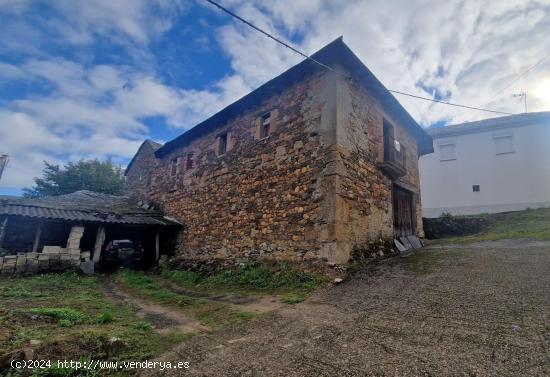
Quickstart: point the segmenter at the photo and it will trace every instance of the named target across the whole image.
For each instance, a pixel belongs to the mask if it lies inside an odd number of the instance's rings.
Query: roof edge
[[[471,134],[489,131],[495,129],[528,126],[538,124],[546,120],[550,123],[550,111],[546,111],[544,112],[540,112],[524,113],[499,117],[491,118],[475,121],[451,125],[435,128],[429,128],[426,130],[432,138],[439,138],[464,134]]]

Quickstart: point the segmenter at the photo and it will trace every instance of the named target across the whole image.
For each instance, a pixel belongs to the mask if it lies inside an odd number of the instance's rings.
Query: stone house
[[[151,153],[147,140],[134,158],[126,173],[126,188],[129,193],[160,204],[166,214],[185,223],[187,229],[180,234],[176,253],[185,258],[268,258],[300,261],[317,259],[339,264],[347,262],[353,248],[373,239],[412,235],[422,236],[418,156],[433,152],[432,139],[344,43],[341,37],[314,54],[313,58],[331,67],[327,69],[310,60],[303,61]]]

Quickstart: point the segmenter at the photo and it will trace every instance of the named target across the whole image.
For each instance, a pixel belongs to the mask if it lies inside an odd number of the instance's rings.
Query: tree
[[[52,164],[44,161],[45,166],[42,172],[42,178],[34,178],[35,185],[31,188],[23,188],[23,195],[26,197],[40,197],[48,195],[59,195],[71,193],[80,190],[88,190],[103,193],[116,195],[121,194],[123,186],[122,175],[122,169],[113,165],[110,160],[104,161],[100,161],[96,159],[88,160],[83,159],[77,162],[69,162],[62,168],[58,165]]]

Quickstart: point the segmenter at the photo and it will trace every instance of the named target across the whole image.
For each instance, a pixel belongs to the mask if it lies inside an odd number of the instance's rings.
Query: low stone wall
[[[90,260],[90,252],[83,252],[79,249],[68,249],[57,246],[45,246],[42,253],[35,253],[31,252],[25,253],[19,253],[16,255],[0,256],[0,275],[25,274],[30,274],[39,272],[56,271],[71,269],[78,269],[81,263]]]
[[[456,217],[446,214],[448,215],[443,215],[437,218],[423,218],[424,228],[426,238],[431,239],[436,239],[446,237],[454,237],[470,235],[479,233],[483,231],[488,227],[489,223],[488,219],[485,217]]]

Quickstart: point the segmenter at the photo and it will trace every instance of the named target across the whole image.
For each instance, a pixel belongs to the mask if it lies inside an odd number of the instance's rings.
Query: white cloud
[[[209,5],[199,2],[160,0],[97,0],[82,2],[55,0],[47,4],[60,16],[39,20],[35,28],[29,16],[33,11],[33,1],[0,1],[0,13],[5,23],[0,30],[14,37],[0,41],[0,54],[23,54],[21,65],[0,61],[0,82],[18,81],[46,89],[0,105],[0,152],[9,152],[12,158],[1,184],[10,188],[32,184],[31,178],[40,173],[43,159],[54,162],[83,157],[111,157],[121,160],[129,158],[149,132],[142,120],[147,117],[164,117],[169,126],[184,129],[194,125],[300,61],[299,56]],[[423,0],[366,1],[294,0],[290,2],[269,1],[227,0],[222,3],[262,28],[286,40],[294,40],[300,49],[310,55],[340,35],[361,59],[388,88],[425,96],[429,95],[420,86],[446,96],[448,101],[512,112],[523,111],[522,101],[510,95],[520,91],[528,91],[529,111],[550,110],[550,59],[494,99],[495,94],[519,74],[547,54],[547,40],[550,33],[550,3],[546,1],[508,1],[474,0],[453,1]],[[230,61],[231,70],[223,79],[210,83],[205,88],[192,90],[165,85],[155,73],[155,58],[148,49],[149,42],[162,36],[172,25],[174,19],[190,6],[200,6],[226,18],[226,23],[213,31],[219,45]],[[51,56],[44,47],[50,43],[75,47],[91,45],[99,41],[120,47],[133,58],[120,65],[94,63],[93,56],[80,56],[80,60]],[[428,124],[441,120],[456,122],[485,118],[493,115],[396,96],[419,123]],[[130,61],[146,63],[134,66]]]
[[[297,30],[305,35],[297,47],[311,54],[340,35],[361,59],[388,88],[424,96],[430,95],[418,87],[419,83],[440,93],[450,93],[449,101],[480,107],[486,106],[502,111],[523,112],[522,102],[510,96],[515,91],[524,90],[531,91],[530,111],[550,110],[538,96],[533,87],[541,77],[550,77],[550,67],[546,65],[511,87],[492,102],[490,98],[517,75],[546,54],[547,38],[550,28],[550,6],[549,2],[523,1],[496,2],[472,0],[443,2],[434,0],[408,1],[356,1],[335,4],[328,2],[308,2],[294,1],[283,6],[278,2],[249,2],[237,1],[227,2],[234,10],[273,32],[273,25],[279,26],[275,33],[287,39]],[[242,76],[245,82],[265,81],[295,61],[282,46],[274,46],[272,42],[250,29],[234,22],[220,30],[221,45],[227,50],[237,75]],[[428,124],[442,119],[457,122],[493,116],[489,113],[469,111],[398,96],[399,100],[420,123]]]

